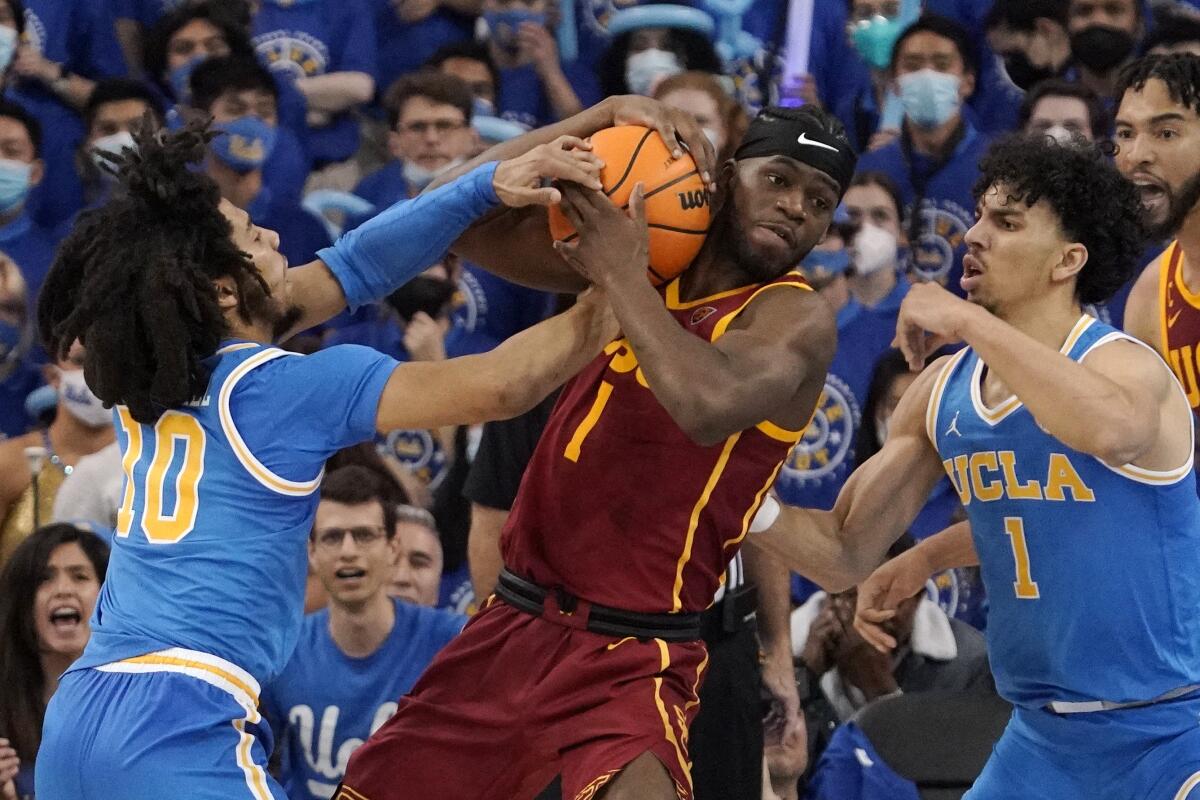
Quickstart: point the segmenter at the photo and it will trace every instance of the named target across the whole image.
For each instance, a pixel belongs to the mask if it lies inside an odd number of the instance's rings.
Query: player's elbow
[[[1158,435],[1157,421],[1151,418],[1135,417],[1131,424],[1120,424],[1112,423],[1099,426],[1093,431],[1090,453],[1107,464],[1118,466],[1132,463],[1143,456],[1153,447]]]

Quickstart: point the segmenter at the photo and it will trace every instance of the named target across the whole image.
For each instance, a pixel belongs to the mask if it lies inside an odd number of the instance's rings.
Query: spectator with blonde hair
[[[726,90],[717,77],[709,73],[697,71],[689,71],[666,77],[656,86],[653,97],[669,106],[690,112],[694,115],[716,150],[719,163],[733,157],[733,151],[745,132],[749,123],[748,115],[742,107]]]

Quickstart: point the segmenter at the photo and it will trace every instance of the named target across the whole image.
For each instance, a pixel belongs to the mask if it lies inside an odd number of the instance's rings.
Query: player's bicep
[[[1159,262],[1157,259],[1144,269],[1132,288],[1126,304],[1124,319],[1124,327],[1126,332],[1151,346],[1158,352],[1162,352],[1161,334],[1158,303]]]
[[[458,255],[500,277],[523,286],[554,292],[575,293],[587,288],[587,282],[558,256],[553,248],[545,209],[537,208],[507,209],[494,214],[474,224],[456,240],[451,249]]]

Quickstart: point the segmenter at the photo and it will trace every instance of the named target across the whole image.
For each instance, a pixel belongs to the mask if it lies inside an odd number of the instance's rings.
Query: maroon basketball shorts
[[[661,640],[619,639],[583,630],[577,621],[550,609],[539,618],[493,599],[434,660],[409,695],[400,700],[397,713],[351,756],[338,800],[528,800],[561,773],[564,800],[589,800],[631,761],[647,751],[656,756],[673,778],[679,800],[691,800],[692,790],[687,744],[689,726],[699,710],[698,692],[708,657],[703,642],[666,643]]]

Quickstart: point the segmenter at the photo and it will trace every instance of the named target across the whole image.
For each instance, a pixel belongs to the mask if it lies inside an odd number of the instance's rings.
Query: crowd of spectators
[[[862,157],[829,235],[799,266],[836,312],[839,344],[815,417],[774,487],[784,502],[829,509],[849,474],[887,439],[889,417],[912,377],[891,345],[899,304],[914,281],[936,281],[957,292],[980,158],[997,135],[1018,129],[1103,143],[1111,137],[1116,72],[1141,53],[1200,52],[1200,0],[816,0],[805,43],[787,22],[802,0],[698,0],[680,5],[619,0],[0,0],[0,569],[0,788],[30,797],[42,711],[60,672],[82,649],[122,498],[121,460],[109,413],[86,386],[80,344],[64,360],[49,358],[34,336],[37,296],[56,249],[79,213],[104,202],[117,184],[108,157],[132,147],[137,126],[174,127],[196,114],[211,117],[215,131],[203,168],[226,199],[278,236],[290,264],[300,265],[373,212],[418,194],[442,172],[531,127],[555,122],[615,93],[645,94],[694,114],[722,159],[730,157],[755,110],[767,104],[817,103],[837,114]],[[278,765],[291,798],[329,797],[353,748],[385,720],[440,646],[457,632],[499,573],[498,534],[552,399],[506,429],[395,430],[330,462],[310,542],[309,615],[293,663],[264,701],[278,741]],[[808,711],[807,753],[767,751],[764,796],[845,797],[846,748],[832,744],[865,703],[901,691],[990,688],[982,641],[988,610],[976,571],[939,574],[900,614],[897,653],[882,658],[851,633],[852,595],[826,596],[797,576],[793,582],[793,644]],[[306,353],[336,342],[366,344],[401,360],[433,360],[484,351],[556,311],[566,299],[516,285],[450,255],[389,298],[284,343]],[[962,518],[956,492],[943,480],[910,531],[919,540]],[[1129,287],[1091,313],[1120,326]],[[490,443],[487,467],[471,471],[482,438]],[[796,83],[795,49],[810,54]]]

